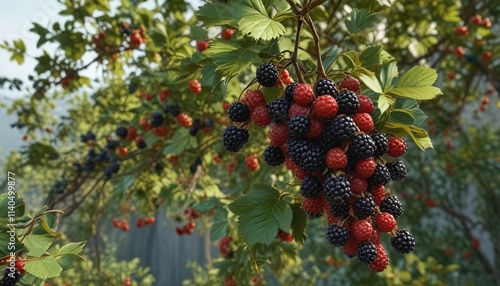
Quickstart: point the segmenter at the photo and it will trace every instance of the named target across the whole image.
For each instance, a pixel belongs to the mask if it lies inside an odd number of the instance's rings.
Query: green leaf
[[[211,241],[214,241],[218,239],[227,234],[228,230],[228,212],[226,208],[221,208],[216,211],[214,218],[214,221],[212,225],[210,233],[210,237]]]
[[[74,254],[76,255],[80,254],[83,250],[84,246],[85,246],[86,242],[71,242],[61,247],[61,248],[58,253],[58,255]]]
[[[420,87],[397,87],[389,90],[385,93],[395,96],[410,98],[418,100],[429,100],[434,98],[442,93],[440,89],[436,87],[432,86],[422,86]]]
[[[181,154],[185,150],[191,148],[195,148],[197,145],[196,137],[190,135],[188,129],[184,128],[181,128],[176,130],[172,138],[167,140],[165,149],[163,150],[163,154],[172,154],[177,155]]]
[[[376,15],[375,13],[371,13],[368,11],[364,9],[358,10],[359,9],[354,9],[351,14],[351,19],[346,21],[346,26],[349,33],[354,35],[355,34],[360,32],[368,28],[374,24],[376,19]]]
[[[383,49],[383,47],[379,45],[374,45],[376,46],[371,46],[362,51],[360,55],[360,59],[363,67],[372,67],[381,64],[380,54]]]
[[[396,88],[419,87],[427,87],[433,85],[436,80],[438,76],[436,70],[427,67],[419,66],[415,66],[403,74],[398,81]]]
[[[389,108],[392,103],[392,99],[384,94],[381,94],[378,99],[378,108],[379,108],[381,113],[383,113]]]
[[[191,29],[191,34],[195,40],[199,41],[208,39],[208,35],[206,30],[198,26],[192,26]]]
[[[10,240],[11,237],[9,232],[6,232],[11,230],[9,227],[5,232],[5,228],[4,227],[0,233],[0,257],[4,257],[9,256],[11,252],[16,252],[20,251],[25,248],[24,244],[18,241],[17,236],[16,236],[15,240],[15,244],[9,244]]]
[[[396,62],[392,62],[388,64],[383,66],[380,72],[380,83],[382,84],[383,90],[384,92],[388,90],[392,85],[393,80],[398,76],[398,70]]]
[[[247,195],[239,198],[229,205],[229,209],[234,213],[239,215],[239,231],[249,246],[259,243],[267,244],[271,243],[276,236],[280,228],[286,230],[290,229],[292,218],[292,211],[289,205],[281,199],[280,194],[278,190],[267,185],[254,185]]]
[[[5,188],[8,191],[0,194],[0,209],[5,210],[5,211],[0,212],[0,217],[9,218],[10,222],[13,223],[10,219],[9,215],[9,211],[13,211],[15,208],[15,212],[14,214],[15,218],[23,217],[25,210],[25,204],[24,199],[18,196],[17,192],[13,191],[13,196],[9,197],[8,186],[8,182]],[[15,180],[15,175],[11,177]],[[16,181],[11,181],[14,182]]]
[[[356,77],[357,77],[370,89],[376,93],[380,93],[379,94],[383,93],[382,87],[381,86],[378,80],[372,72],[366,69],[362,68],[357,68],[351,73]]]
[[[326,71],[328,72],[330,68],[338,57],[339,57],[340,53],[340,49],[338,47],[334,46],[332,46],[325,52],[322,55],[323,64]]]
[[[408,125],[403,125],[398,123],[389,122],[388,121],[384,127],[384,131],[389,133],[393,133],[397,135],[402,136],[405,134],[409,135],[417,146],[422,150],[429,148],[433,148],[432,142],[425,129],[419,127]]]
[[[265,47],[259,46],[253,46],[246,42],[242,42],[242,46],[238,42],[215,40],[208,50],[213,57],[213,61],[217,68],[216,69],[228,76],[233,76],[238,74],[246,69],[251,64],[253,59],[259,58],[258,52]]]
[[[44,280],[48,278],[51,278],[59,276],[63,270],[55,258],[56,257],[49,256],[42,259],[36,260],[29,260],[25,262],[24,269],[32,275],[39,278]]]
[[[286,28],[279,22],[272,19],[267,16],[263,15],[253,15],[242,18],[238,23],[238,26],[242,33],[248,35],[253,38],[257,40],[270,40],[278,37],[282,35],[286,32]]]
[[[69,269],[73,267],[73,264],[76,258],[79,258],[79,256],[74,254],[67,254],[57,257],[57,261],[63,270]]]
[[[153,42],[156,47],[163,47],[165,46],[167,42],[167,38],[163,33],[158,30],[153,30],[150,36],[152,38]]]
[[[45,252],[51,245],[54,240],[54,238],[50,236],[46,235],[41,235],[31,234],[26,236],[23,242],[27,248],[29,252],[29,255],[34,257],[38,257],[42,256]]]
[[[389,120],[392,122],[398,123],[406,125],[413,125],[415,121],[415,119],[412,114],[411,112],[405,110],[399,109],[395,109],[390,112]]]
[[[193,206],[193,208],[197,211],[201,213],[207,213],[212,210],[216,208],[220,205],[220,201],[216,198],[214,197],[210,197],[208,200],[202,201],[199,203]]]
[[[112,179],[112,183],[116,192],[119,193],[123,193],[130,188],[137,179],[139,177],[139,173],[133,173],[123,176],[119,176]]]
[[[296,242],[301,243],[303,243],[305,239],[306,235],[307,216],[302,207],[300,203],[296,203],[290,205],[293,215],[291,226],[292,234]]]
[[[216,26],[221,26],[228,25],[236,28],[237,23],[240,18],[233,17],[229,12],[227,8],[231,6],[226,5],[228,4],[216,3],[210,3],[204,5],[200,7],[197,13],[198,19],[203,22],[203,27]]]

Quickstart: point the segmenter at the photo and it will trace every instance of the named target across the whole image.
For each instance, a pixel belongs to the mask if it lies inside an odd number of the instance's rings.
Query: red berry
[[[198,50],[198,51],[202,52],[208,48],[209,46],[209,42],[207,41],[197,41],[196,45]]]
[[[360,242],[369,241],[372,236],[373,229],[372,225],[369,221],[365,220],[354,220],[352,224],[351,225],[351,233],[356,239],[356,240]]]
[[[348,159],[346,153],[341,149],[336,147],[329,150],[326,157],[326,163],[329,168],[336,170],[342,169],[346,167],[348,163]]]
[[[491,28],[492,24],[489,18],[484,18],[483,22],[483,26],[487,28]]]
[[[483,105],[487,105],[489,102],[489,98],[488,97],[484,97],[481,102],[482,102]]]
[[[483,25],[483,20],[481,16],[482,15],[476,15],[471,18],[472,25],[473,24],[477,26],[479,26]]]
[[[360,104],[360,109],[359,107],[358,113],[366,113],[370,114],[374,111],[375,107],[373,102],[367,95],[361,94],[357,96]]]
[[[117,218],[113,218],[113,224],[115,228],[119,228],[121,224],[120,223]]]
[[[329,95],[323,95],[316,98],[313,104],[313,113],[320,118],[325,118],[325,119],[334,117],[337,113],[338,109],[338,107],[337,103],[333,97]]]
[[[368,178],[372,176],[376,169],[377,164],[373,158],[365,158],[367,159],[362,159],[356,162],[356,175],[362,178]]]
[[[345,88],[346,89],[351,91],[355,93],[359,93],[360,89],[360,83],[356,78],[349,76],[347,76],[339,83],[338,88],[340,90]]]
[[[225,39],[226,40],[230,40],[235,31],[235,29],[227,28],[226,29],[225,28],[221,34],[221,38]]]
[[[146,225],[150,225],[154,223],[155,221],[155,217],[153,216],[151,216],[147,218],[144,222]]]
[[[368,265],[371,270],[375,272],[380,272],[384,271],[387,267],[389,263],[389,258],[382,244],[378,244],[376,245],[377,249],[377,253],[375,261],[371,263]]]
[[[310,117],[309,119],[310,123],[310,127],[306,135],[307,138],[315,138],[319,137],[322,133],[324,125],[320,119],[314,117]]]
[[[303,210],[309,213],[315,214],[320,213],[323,209],[325,205],[326,201],[326,198],[324,194],[321,195],[315,198],[308,198],[304,197],[302,201],[302,206]]]
[[[380,233],[375,229],[373,229],[371,239],[370,237],[370,241],[374,243],[376,245],[381,243],[380,240]]]
[[[194,79],[189,81],[189,89],[192,93],[196,94],[200,93],[202,89],[201,84],[198,82],[199,81]]]
[[[276,147],[283,145],[288,140],[289,136],[288,127],[286,124],[280,123],[275,123],[270,126],[268,136],[270,140],[270,145]]]
[[[309,85],[305,83],[299,83],[295,89],[293,93],[293,97],[295,102],[300,105],[305,106],[309,105],[311,102],[314,96],[314,92],[310,85]]]
[[[437,205],[437,203],[432,200],[433,199],[427,198],[425,199],[425,203],[427,206],[433,208],[431,207],[436,207]]]
[[[225,285],[228,286],[236,286],[236,283],[233,277],[231,276],[227,276],[229,277],[226,277],[225,281]]]
[[[475,239],[473,239],[472,244],[473,249],[479,249],[480,245],[480,244],[479,240]]]
[[[403,155],[406,151],[407,146],[406,143],[403,138],[395,136],[394,137],[390,137],[388,140],[388,148],[387,155],[388,155],[392,157],[399,157]]]
[[[169,129],[165,126],[161,126],[152,129],[152,133],[159,137],[167,137]]]
[[[302,115],[308,117],[311,111],[311,109],[310,108],[306,106],[302,106],[296,103],[293,103],[289,109],[288,114],[289,118],[291,118],[297,115]]]
[[[306,176],[310,174],[299,167],[300,166],[295,165],[294,169],[292,170],[294,175],[300,180],[306,179],[305,178]]]
[[[253,111],[257,106],[264,105],[266,104],[264,96],[260,90],[247,90],[243,97],[241,101],[242,102],[248,105],[250,111]]]
[[[137,137],[137,129],[135,127],[131,126],[128,129],[127,133],[126,140],[132,141],[133,140]]]
[[[350,235],[348,240],[346,244],[342,247],[343,252],[350,257],[355,257],[356,255],[357,248],[359,244],[359,243],[355,238],[353,235]]]
[[[137,31],[133,29],[131,32],[129,44],[131,48],[137,48],[141,45],[140,44],[144,42],[144,40],[140,33]]]
[[[24,271],[25,262],[24,261],[22,258],[18,257],[15,263],[15,267],[17,271],[23,273]]]
[[[350,188],[352,193],[355,194],[360,194],[366,191],[368,187],[368,184],[366,179],[360,177],[354,176],[353,176],[349,178]]]
[[[355,123],[361,131],[366,133],[370,133],[372,132],[374,128],[374,124],[373,119],[368,113],[357,113],[352,117]]]
[[[389,213],[384,212],[379,214],[376,218],[376,227],[378,231],[383,232],[391,232],[396,226],[396,221],[394,217]]]
[[[118,148],[118,152],[121,157],[126,156],[128,153],[128,149],[126,147],[122,146],[121,146],[119,147]]]
[[[468,30],[467,26],[457,26],[456,29],[456,33],[460,35],[466,35],[468,34]]]
[[[278,238],[282,241],[289,242],[293,241],[293,236],[291,234],[284,231],[283,230],[279,230],[278,234]]]
[[[177,121],[180,126],[186,127],[190,127],[192,124],[192,119],[188,115],[184,113],[180,113],[176,118]]]
[[[455,54],[457,57],[462,58],[465,54],[465,49],[462,47],[460,46],[455,49]]]
[[[136,222],[136,226],[139,228],[141,228],[144,224],[144,220],[142,218],[138,218]]]
[[[65,77],[61,79],[61,86],[65,89],[70,86],[73,80],[71,77]]]
[[[289,73],[288,70],[284,69],[283,69],[280,75],[280,79],[285,86],[290,84],[294,82],[295,81],[291,78]]]
[[[254,108],[254,109],[251,114],[251,118],[254,123],[255,124],[262,127],[270,124],[271,120],[268,109],[266,105],[262,104]]]
[[[183,235],[184,233],[184,229],[180,227],[176,226],[178,227],[175,227],[175,230],[178,235]]]
[[[162,103],[167,100],[170,95],[170,91],[168,89],[164,89],[159,92],[159,99],[160,103]]]
[[[372,192],[373,199],[376,205],[377,205],[378,207],[385,197],[385,189],[383,185],[378,185],[371,188],[371,194]]]
[[[245,160],[245,163],[247,167],[250,171],[254,171],[258,169],[259,167],[259,162],[257,156],[252,154],[252,155],[247,156]]]
[[[484,51],[481,56],[481,59],[485,61],[488,61],[492,59],[492,55],[491,51]]]

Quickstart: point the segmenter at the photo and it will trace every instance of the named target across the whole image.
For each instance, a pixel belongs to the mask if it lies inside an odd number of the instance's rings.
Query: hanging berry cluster
[[[409,253],[414,249],[415,241],[409,230],[396,228],[396,220],[403,212],[401,204],[397,197],[386,193],[384,186],[392,180],[401,181],[406,177],[407,171],[403,162],[394,158],[402,156],[406,151],[407,145],[402,138],[385,134],[375,130],[372,115],[375,106],[369,97],[359,93],[360,85],[358,79],[348,76],[337,85],[327,77],[319,80],[312,86],[306,83],[290,82],[284,89],[283,96],[267,103],[260,90],[248,90],[240,102],[232,103],[228,110],[228,114],[233,123],[224,130],[221,141],[228,152],[239,152],[250,138],[247,128],[251,119],[256,126],[270,126],[268,134],[270,142],[263,155],[265,162],[271,166],[279,166],[283,164],[302,182],[300,188],[303,210],[312,218],[321,217],[325,212],[328,218],[327,239],[332,246],[341,247],[347,256],[356,257],[376,272],[381,272],[388,266],[389,258],[380,241],[380,232],[392,234],[391,245],[398,253]],[[278,70],[272,64],[263,64],[258,69],[256,75],[257,82],[263,87],[271,87],[278,83]]]

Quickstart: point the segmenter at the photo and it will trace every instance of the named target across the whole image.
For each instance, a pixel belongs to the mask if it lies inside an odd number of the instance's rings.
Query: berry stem
[[[327,76],[322,62],[321,53],[319,42],[319,36],[316,29],[314,24],[310,15],[307,15],[306,19],[306,23],[310,28],[312,32],[315,45],[316,49],[317,57],[318,72],[321,78],[327,78]]]
[[[299,80],[299,83],[304,83],[306,82],[301,72],[298,62],[298,53],[300,38],[300,34],[303,23],[303,19],[302,16],[298,16],[297,20],[298,22],[297,27],[296,38],[294,47],[294,51],[291,59],[293,64],[296,71],[297,76]]]

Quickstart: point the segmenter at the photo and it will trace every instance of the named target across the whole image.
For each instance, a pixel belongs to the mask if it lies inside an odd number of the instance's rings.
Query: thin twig
[[[322,61],[321,55],[320,42],[319,36],[310,15],[307,15],[306,20],[306,22],[311,30],[313,35],[313,39],[315,44],[317,56],[317,66],[318,64],[317,70],[320,76],[320,77],[325,78],[327,77]]]

